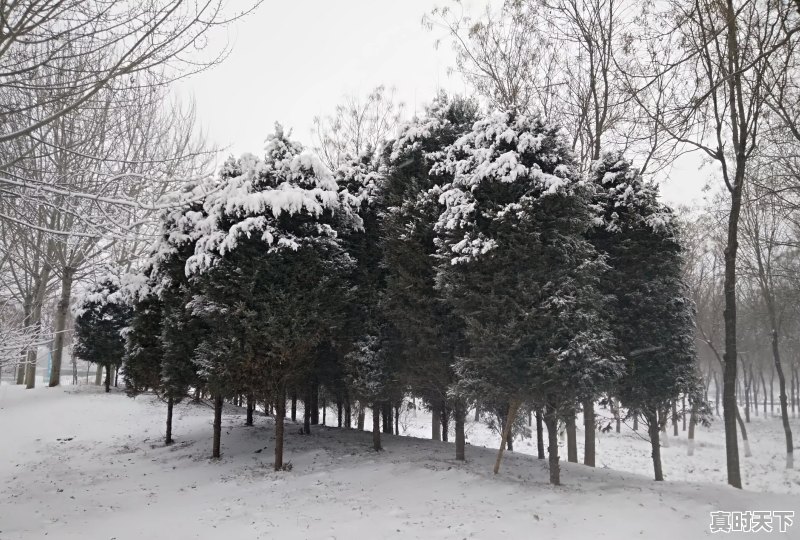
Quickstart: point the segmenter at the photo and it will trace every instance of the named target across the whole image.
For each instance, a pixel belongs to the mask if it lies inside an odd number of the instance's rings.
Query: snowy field
[[[175,445],[166,448],[162,441],[164,406],[149,395],[131,400],[118,391],[107,394],[92,386],[32,390],[6,385],[0,387],[0,486],[0,539],[99,539],[282,538],[404,538],[689,539],[709,537],[710,510],[800,509],[797,474],[782,472],[778,420],[751,422],[754,457],[742,460],[749,490],[739,491],[725,486],[720,426],[698,432],[699,445],[693,458],[686,457],[684,435],[663,452],[668,482],[651,482],[646,443],[631,433],[599,435],[597,469],[564,463],[561,487],[549,486],[546,463],[526,454],[536,448],[518,440],[516,453],[507,454],[500,476],[490,474],[496,452],[488,448],[495,438],[481,425],[469,425],[468,463],[453,461],[453,445],[418,438],[384,436],[384,453],[370,451],[371,433],[318,427],[309,438],[288,424],[286,457],[293,465],[291,472],[272,472],[272,419],[257,415],[255,427],[244,427],[241,410],[227,407],[223,421],[223,458],[210,461],[211,409],[204,405],[182,404],[176,408]],[[410,433],[428,434],[428,414],[400,418]],[[747,534],[742,537],[800,538],[800,523],[784,534]],[[783,492],[757,494],[756,489]]]

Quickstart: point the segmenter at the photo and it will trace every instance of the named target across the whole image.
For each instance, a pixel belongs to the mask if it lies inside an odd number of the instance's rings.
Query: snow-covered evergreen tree
[[[294,141],[278,126],[267,142],[263,159],[247,154],[236,160],[229,160],[223,169],[220,189],[206,198],[201,217],[194,222],[194,230],[198,233],[194,252],[185,263],[194,291],[188,308],[206,322],[208,330],[195,356],[209,381],[216,381],[218,394],[241,389],[242,381],[259,385],[273,396],[277,405],[275,463],[276,471],[283,466],[283,424],[286,388],[306,380],[313,365],[310,359],[317,346],[334,333],[347,298],[343,277],[351,266],[351,260],[341,246],[338,230],[361,225],[351,207],[352,197],[345,191],[340,191],[332,175],[316,157]]]
[[[702,386],[696,367],[694,341],[694,307],[682,277],[683,262],[681,245],[678,239],[678,224],[672,210],[658,201],[657,186],[644,180],[637,170],[618,153],[608,153],[591,168],[590,175],[595,187],[595,222],[589,236],[596,248],[607,255],[610,268],[602,282],[602,291],[615,297],[610,316],[620,355],[624,357],[627,367],[615,390],[622,403],[633,414],[641,415],[648,425],[656,480],[663,480],[660,456],[659,431],[667,422],[670,405],[681,396],[687,396],[700,415],[705,408]]]
[[[112,368],[117,368],[121,365],[125,351],[125,339],[124,334],[129,325],[131,317],[131,310],[120,291],[119,280],[114,276],[108,276],[88,291],[76,307],[77,317],[75,324],[75,342],[73,355],[106,370],[105,389],[109,393],[112,382]]]
[[[451,410],[455,419],[456,459],[464,459],[464,424],[467,402],[463,397],[449,392],[455,379],[453,364],[457,355],[463,353],[465,345],[462,324],[435,286],[436,262],[433,256],[436,251],[434,226],[441,210],[438,200],[427,195],[431,189],[451,181],[453,176],[444,170],[432,175],[431,170],[448,146],[470,129],[478,117],[477,104],[465,98],[449,98],[442,92],[430,105],[423,116],[405,125],[387,152],[387,174],[380,193],[383,210],[381,221],[383,248],[383,263],[386,269],[386,289],[382,299],[382,308],[395,330],[395,339],[389,343],[393,356],[402,358],[402,376],[416,394],[424,399],[431,407],[434,422],[443,424],[442,437],[447,440],[447,420]]]
[[[509,402],[508,426],[522,403],[538,400],[545,404],[545,421],[549,431],[550,481],[559,484],[557,417],[572,413],[581,400],[598,393],[620,375],[622,366],[613,352],[613,338],[602,316],[604,298],[598,290],[599,280],[608,267],[584,236],[591,223],[587,190],[575,172],[574,158],[558,129],[535,117],[498,113],[476,123],[470,132],[453,143],[433,170],[454,175],[451,184],[431,189],[445,207],[436,224],[439,257],[439,286],[465,324],[470,351],[456,363],[460,390],[481,399]]]

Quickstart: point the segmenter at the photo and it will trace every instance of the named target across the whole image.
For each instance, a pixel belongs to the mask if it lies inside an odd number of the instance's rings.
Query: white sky
[[[228,32],[233,51],[221,65],[187,80],[179,86],[179,95],[195,98],[199,119],[210,140],[229,150],[224,153],[260,152],[276,121],[293,130],[293,138],[309,145],[313,117],[330,113],[346,94],[364,95],[379,84],[395,88],[399,99],[406,104],[407,117],[422,109],[440,87],[451,93],[467,93],[468,89],[457,73],[448,73],[455,60],[447,38],[436,48],[436,39],[444,37],[441,31],[424,29],[421,20],[436,4],[430,0],[267,0],[255,13],[233,25]],[[673,167],[670,177],[662,182],[662,195],[666,202],[673,204],[691,204],[702,195],[701,190],[709,175],[708,171],[698,170],[700,161],[696,156],[683,159]]]

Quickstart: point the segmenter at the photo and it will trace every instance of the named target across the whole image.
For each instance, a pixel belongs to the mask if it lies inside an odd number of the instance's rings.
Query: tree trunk
[[[383,433],[392,434],[393,427],[392,412],[392,407],[389,401],[382,402],[381,413],[383,423],[382,427],[383,429]]]
[[[577,437],[576,430],[575,411],[571,409],[567,414],[565,421],[567,437],[568,457],[568,461],[574,463],[578,463],[577,450]]]
[[[337,426],[338,428],[342,428],[343,424],[343,404],[341,398],[337,398]]]
[[[345,403],[345,412],[344,427],[348,429],[352,428],[352,411],[351,404],[350,400],[349,395]]]
[[[321,405],[322,413],[322,425],[325,426],[326,424],[326,417],[327,405],[326,400],[323,396]]]
[[[779,342],[777,329],[773,328],[772,333],[772,352],[779,383],[779,397],[781,412],[781,417],[785,435],[786,449],[786,469],[793,469],[793,442],[792,433],[789,421],[786,390],[785,383],[785,378],[779,352]]]
[[[682,397],[682,408],[681,413],[682,427],[682,431],[686,431],[687,422],[686,421],[686,399],[685,395],[683,396]]]
[[[248,394],[246,400],[247,398],[246,407],[246,419],[245,426],[253,426],[254,418],[254,413],[255,405],[253,397],[251,394]]]
[[[23,305],[23,327],[28,328],[31,324],[32,312],[33,296],[32,291],[26,295]],[[28,351],[24,349],[21,354],[16,373],[16,384],[21,385],[25,383],[25,379],[27,363]]]
[[[742,439],[744,444],[745,452],[745,457],[749,457],[752,455],[750,449],[748,437],[745,425],[739,412],[738,407],[736,411],[736,419],[738,423],[740,429],[742,433]]]
[[[365,422],[365,408],[363,404],[359,402],[358,412],[357,419],[357,429],[363,431]]]
[[[51,266],[49,262],[45,262],[41,271],[37,278],[36,282],[35,293],[33,297],[30,325],[36,330],[37,336],[41,332],[42,310],[45,298],[47,286],[51,270]],[[35,387],[36,376],[37,348],[35,345],[28,350],[25,378],[26,389],[31,389]]]
[[[633,431],[638,431],[639,423],[639,417],[638,413],[634,412],[633,419],[633,425],[632,427]]]
[[[750,423],[750,382],[747,376],[747,371],[745,366],[743,365],[742,373],[744,381],[743,380],[744,392],[744,401],[745,419],[747,423]]]
[[[583,403],[584,431],[584,464],[593,467],[595,466],[595,424],[594,401],[590,399],[586,399]]]
[[[696,417],[697,409],[697,405],[693,404],[691,408],[688,433],[687,456],[693,456],[694,452],[695,444],[695,430],[697,418]]]
[[[380,422],[381,416],[381,411],[382,407],[380,402],[375,402],[372,409],[372,429],[373,449],[376,451],[382,451],[381,440]]]
[[[399,430],[399,421],[400,409],[400,405],[396,405],[394,408],[394,417],[395,435],[400,435]]]
[[[675,400],[673,400],[672,405],[672,416],[673,436],[677,438],[679,435],[678,423],[678,419],[677,404]]]
[[[291,395],[291,420],[292,422],[296,422],[297,403],[297,392],[293,391]]]
[[[96,368],[95,375],[95,385],[98,386],[102,385],[103,382],[102,379],[103,366],[99,364],[95,364]]]
[[[51,387],[58,386],[60,382],[61,369],[66,333],[66,325],[69,308],[73,278],[75,270],[69,267],[65,267],[62,272],[61,287],[61,294],[57,306],[53,324],[54,335],[53,348],[49,385]]]
[[[223,398],[221,394],[216,394],[214,397],[214,409],[213,432],[213,441],[212,458],[220,458],[221,454],[221,421],[223,406]]]
[[[111,365],[110,363],[105,365],[106,369],[105,388],[105,392],[108,393],[110,392],[111,376]]]
[[[309,435],[312,433],[310,428],[311,424],[312,412],[312,389],[310,384],[306,384],[306,390],[304,399],[303,432],[304,434]]]
[[[774,398],[774,372],[770,380],[770,413],[774,414],[774,407],[775,403]]]
[[[736,265],[738,246],[738,229],[744,183],[745,161],[744,155],[736,155],[735,179],[732,183],[730,210],[727,231],[727,240],[724,252],[724,309],[723,313],[725,346],[723,356],[723,415],[725,431],[726,453],[727,481],[731,486],[741,489],[742,485],[740,470],[737,429],[737,421],[738,409],[736,403],[737,364],[738,360],[737,346]]]
[[[502,433],[500,445],[495,465],[493,470],[494,474],[498,474],[503,455],[506,445],[507,440],[510,438],[511,428],[516,417],[517,412],[520,406],[520,401],[513,399],[510,402],[505,424]]]
[[[437,441],[441,441],[441,426],[440,411],[438,406],[432,406],[431,413],[432,423],[431,421],[432,431],[432,440]]]
[[[274,470],[279,471],[283,469],[283,455],[284,433],[284,424],[286,413],[286,395],[285,384],[279,386],[275,403],[275,414],[274,418],[275,424],[275,439],[274,462]]]
[[[441,436],[443,442],[449,442],[449,410],[446,404],[443,404],[440,410],[441,418]]]
[[[558,436],[557,432],[558,426],[558,421],[556,411],[553,407],[548,405],[545,410],[544,418],[544,422],[547,428],[548,434],[549,473],[549,480],[552,485],[560,485],[560,471],[558,449]]]
[[[536,424],[537,438],[537,455],[538,459],[545,459],[544,439],[543,434],[543,426],[542,411],[541,407],[537,407],[535,413]]]
[[[466,412],[464,404],[457,401],[453,412],[455,424],[455,436],[456,460],[465,461],[465,422]]]
[[[167,400],[167,408],[166,427],[166,431],[165,444],[168,445],[173,444],[172,433],[173,405],[174,403],[173,397],[169,396]]]
[[[648,433],[650,437],[651,447],[651,454],[654,470],[654,477],[656,481],[664,481],[663,475],[661,459],[659,435],[660,435],[660,428],[657,414],[654,412],[650,412],[645,415],[648,423]]]
[[[311,385],[310,392],[310,421],[312,425],[319,425],[319,384],[314,380]]]
[[[481,413],[480,408],[480,404],[476,401],[475,408],[474,421],[476,422],[480,421],[480,417]]]
[[[720,396],[719,387],[717,379],[716,372],[714,372],[713,379],[714,377],[715,393],[715,415],[720,416],[719,406],[720,404]]]

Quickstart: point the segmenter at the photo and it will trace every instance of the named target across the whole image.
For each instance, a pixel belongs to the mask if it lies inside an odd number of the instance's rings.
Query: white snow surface
[[[419,438],[383,435],[385,452],[371,451],[371,433],[315,426],[311,437],[298,434],[299,426],[287,423],[285,457],[294,466],[289,472],[273,472],[273,426],[271,418],[258,414],[255,427],[244,427],[242,409],[225,407],[221,460],[210,460],[212,411],[207,405],[183,403],[175,407],[174,446],[163,446],[164,404],[149,395],[130,400],[120,390],[107,394],[95,386],[26,389],[0,385],[0,486],[0,539],[163,539],[220,538],[229,539],[492,538],[593,539],[692,539],[709,537],[710,510],[799,509],[798,471],[784,472],[779,418],[753,419],[750,426],[754,457],[741,460],[748,489],[772,489],[785,493],[762,493],[725,487],[721,426],[699,428],[695,457],[687,458],[685,433],[663,450],[667,482],[650,481],[647,443],[631,432],[598,434],[598,468],[562,463],[562,487],[549,486],[546,462],[527,454],[535,449],[535,441],[516,441],[517,452],[507,453],[499,476],[490,474],[496,451],[480,446],[497,440],[482,424],[468,424],[467,463],[455,462],[453,445]],[[430,415],[420,410],[401,414],[401,425],[411,434],[428,435]],[[746,534],[748,538],[800,538],[800,523],[784,534]],[[329,408],[326,420],[336,420]]]

